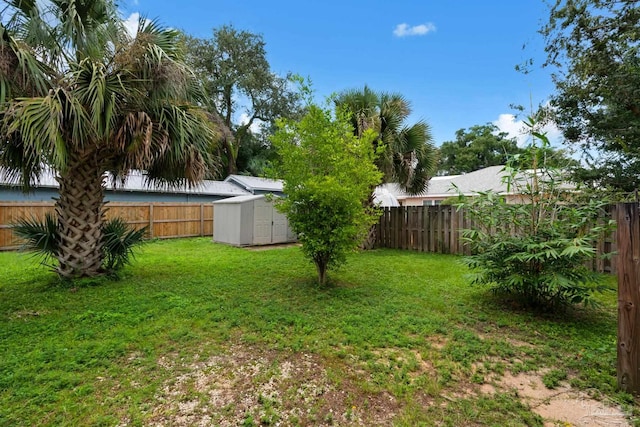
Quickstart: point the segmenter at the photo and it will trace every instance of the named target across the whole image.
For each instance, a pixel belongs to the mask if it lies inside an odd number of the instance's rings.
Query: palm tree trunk
[[[102,243],[101,239],[104,214],[104,197],[103,182],[104,178],[97,153],[93,152],[83,155],[71,152],[68,161],[68,167],[57,179],[60,185],[59,194],[55,207],[58,218],[58,226],[60,239],[57,258],[59,262],[57,273],[64,278],[92,277],[102,273],[101,268],[103,260]]]
[[[370,250],[374,249],[376,244],[377,238],[377,226],[374,224],[369,230],[367,235],[364,241],[362,242],[361,247],[362,250]]]
[[[373,224],[370,228],[364,240],[361,244],[360,247],[361,250],[370,250],[374,249],[376,244],[378,235],[377,232],[377,225]],[[365,202],[367,207],[370,209],[374,209],[375,205],[374,198],[374,194],[375,186],[371,191],[370,195],[367,201]]]

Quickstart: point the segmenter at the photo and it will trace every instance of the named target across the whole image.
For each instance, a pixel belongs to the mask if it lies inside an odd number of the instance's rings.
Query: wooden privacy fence
[[[129,224],[137,228],[148,227],[148,238],[170,238],[204,236],[213,235],[213,205],[209,203],[140,203],[108,202],[106,218],[121,217]],[[0,250],[8,250],[17,249],[20,243],[11,230],[10,225],[20,219],[43,218],[47,212],[54,212],[54,204],[50,202],[0,202]]]
[[[424,252],[456,254],[470,255],[469,246],[464,245],[461,236],[461,229],[472,228],[471,221],[463,210],[458,211],[454,206],[438,206],[412,206],[385,208],[377,226],[377,236],[376,247],[419,251]],[[616,232],[596,243],[596,254],[600,255],[616,251]],[[602,259],[598,256],[593,262],[592,268],[599,272],[616,273],[615,255],[610,259]],[[609,213],[615,218],[616,206],[611,206]]]
[[[617,351],[617,371],[618,387],[625,392],[636,394],[640,394],[640,312],[639,308],[640,301],[640,211],[637,203],[618,204],[617,215],[617,222],[618,226],[617,235],[619,252],[618,285],[618,328]]]

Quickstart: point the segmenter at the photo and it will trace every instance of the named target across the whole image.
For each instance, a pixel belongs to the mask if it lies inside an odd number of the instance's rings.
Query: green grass
[[[343,390],[344,420],[356,419],[359,410],[388,394],[393,400],[395,425],[542,425],[541,420],[512,394],[503,393],[490,397],[481,393],[455,398],[457,392],[488,382],[508,370],[514,373],[548,368],[546,380],[551,387],[566,379],[574,386],[622,403],[632,403],[631,397],[616,392],[615,350],[616,346],[615,292],[602,297],[600,310],[578,310],[555,317],[540,316],[497,304],[485,290],[467,285],[466,270],[458,257],[383,250],[354,254],[345,268],[330,274],[330,285],[320,289],[315,284],[315,271],[296,247],[256,252],[213,244],[208,238],[150,242],[118,282],[101,279],[65,284],[23,254],[0,253],[0,425],[144,425],[158,419],[158,397],[174,385],[184,393],[174,398],[206,401],[208,396],[182,377],[192,365],[235,348],[250,349],[247,354],[264,354],[274,373],[280,370],[283,361],[307,354],[323,366],[329,391]],[[285,390],[282,397],[259,396],[262,413],[246,413],[245,425],[276,423],[287,405]],[[334,415],[318,402],[303,419],[289,418],[291,425],[314,425],[314,419],[329,423]],[[269,374],[254,378],[255,384],[268,382]],[[218,412],[237,410],[232,404]],[[171,361],[169,369],[161,368],[165,360]],[[161,415],[171,417],[170,409]]]

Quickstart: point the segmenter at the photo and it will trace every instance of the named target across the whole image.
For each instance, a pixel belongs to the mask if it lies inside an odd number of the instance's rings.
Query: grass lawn
[[[95,280],[66,285],[23,253],[0,253],[0,426],[41,425],[397,425],[446,425],[543,426],[542,420],[513,390],[497,386],[503,376],[537,371],[549,388],[567,383],[600,399],[633,406],[630,396],[616,392],[616,341],[615,292],[603,296],[601,309],[576,311],[555,317],[533,315],[496,304],[486,290],[468,285],[459,257],[384,250],[354,254],[343,269],[330,273],[330,286],[320,289],[315,284],[315,270],[296,247],[258,251],[215,245],[208,239],[188,239],[148,243],[119,281]]]

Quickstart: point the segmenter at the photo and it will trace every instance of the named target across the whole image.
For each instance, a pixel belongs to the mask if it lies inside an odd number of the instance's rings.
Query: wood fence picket
[[[465,245],[461,237],[461,230],[474,227],[473,222],[463,210],[458,210],[452,206],[436,205],[438,206],[417,206],[384,208],[377,225],[378,232],[377,236],[376,247],[438,253],[469,255],[471,250]],[[616,236],[614,232],[597,243],[595,248],[597,255],[616,251]],[[602,259],[598,256],[591,267],[599,272],[616,273],[615,255],[609,259]],[[610,210],[611,215],[615,215],[616,207],[611,205]]]

